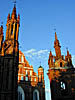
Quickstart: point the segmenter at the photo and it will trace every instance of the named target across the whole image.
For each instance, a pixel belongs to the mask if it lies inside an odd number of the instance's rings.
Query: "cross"
[[[3,25],[3,22],[1,22],[1,25]]]
[[[56,31],[56,28],[54,28],[54,31]]]
[[[41,65],[41,60],[40,62],[40,67]]]
[[[68,50],[68,47],[66,47],[66,50]]]
[[[13,0],[13,3],[16,4],[16,0]]]

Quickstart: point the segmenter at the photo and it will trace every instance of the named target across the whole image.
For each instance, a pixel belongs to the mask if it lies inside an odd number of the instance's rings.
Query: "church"
[[[35,72],[33,66],[29,64],[29,63],[26,59],[24,55],[19,49],[19,41],[18,41],[20,22],[20,15],[16,13],[16,6],[15,4],[12,13],[13,14],[8,14],[6,28],[7,26],[6,32],[6,36],[4,41],[3,26],[4,25],[1,25],[0,30],[0,100],[46,100],[45,97],[45,87],[44,74],[44,70],[42,66],[38,66],[38,74]],[[65,55],[65,58],[61,53],[61,48],[57,35],[55,31],[55,37],[54,46],[56,55],[54,56],[50,50],[48,62],[49,67],[48,72],[47,74],[50,81],[51,96],[52,100],[75,100],[75,69],[72,63],[72,58],[70,52],[69,54],[69,50],[67,50],[67,55]]]
[[[17,16],[16,11],[16,6],[15,4],[11,15],[9,13],[7,18],[7,22],[6,27],[7,25],[6,33],[6,37],[4,41],[3,30],[3,25],[1,25],[0,30],[0,100],[45,100],[45,89],[44,74],[44,70],[42,66],[41,65],[38,69],[38,76],[34,71],[33,66],[29,65],[29,64],[24,55],[19,49],[19,43],[18,39],[19,33],[20,19],[20,15],[18,14]]]
[[[55,37],[54,46],[56,55],[54,56],[50,50],[50,52],[48,62],[49,67],[47,75],[48,75],[50,82],[51,96],[52,100],[75,100],[75,69],[72,63],[71,57],[72,59],[70,52],[69,54],[69,50],[67,50],[67,56],[66,54],[64,58],[64,55],[61,55],[61,47],[58,39],[57,36],[56,31],[55,33]]]
[[[39,66],[38,71],[38,75],[35,73],[32,65],[29,65],[29,64],[25,57],[23,53],[19,50],[19,62],[18,69],[19,67],[18,74],[18,100],[45,100],[45,90],[44,75],[44,70],[42,66]]]

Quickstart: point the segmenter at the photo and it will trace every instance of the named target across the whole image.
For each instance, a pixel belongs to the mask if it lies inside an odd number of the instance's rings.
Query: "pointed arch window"
[[[36,90],[34,90],[33,95],[33,100],[39,100],[39,92],[36,88]]]
[[[65,81],[61,81],[60,83],[60,87],[61,95],[64,96],[68,95],[67,84]]]
[[[62,67],[62,62],[60,62],[60,67]]]

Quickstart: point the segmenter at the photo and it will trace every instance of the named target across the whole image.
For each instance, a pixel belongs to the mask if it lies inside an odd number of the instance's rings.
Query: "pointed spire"
[[[67,56],[69,56],[69,51],[67,49]]]
[[[1,25],[0,30],[0,34],[3,34],[3,25]]]
[[[55,40],[57,40],[57,35],[55,31]]]
[[[7,23],[10,19],[10,14],[8,14],[7,21]]]
[[[52,53],[50,49],[50,58],[52,55]]]
[[[12,19],[16,19],[17,18],[16,13],[16,5],[14,3],[14,6],[11,17]]]

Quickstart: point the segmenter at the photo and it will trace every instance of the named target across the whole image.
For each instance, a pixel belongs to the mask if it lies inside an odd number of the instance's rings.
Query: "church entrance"
[[[38,90],[34,90],[33,95],[33,100],[39,100],[39,91]]]
[[[22,86],[18,86],[18,100],[25,100],[25,96],[24,91],[21,87]]]

